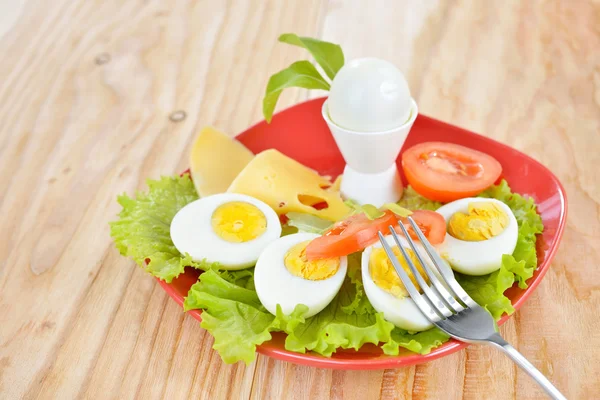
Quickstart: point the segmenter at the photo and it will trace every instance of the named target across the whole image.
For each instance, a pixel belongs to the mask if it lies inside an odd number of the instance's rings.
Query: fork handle
[[[501,350],[524,371],[537,382],[542,389],[547,393],[550,398],[557,400],[566,400],[565,396],[561,394],[557,388],[532,364],[517,350],[500,336],[500,335],[496,333],[491,337],[489,342],[497,347]]]

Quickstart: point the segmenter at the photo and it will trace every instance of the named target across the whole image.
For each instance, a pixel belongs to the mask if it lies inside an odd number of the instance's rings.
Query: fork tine
[[[433,323],[446,318],[441,314],[421,295],[399,263],[398,260],[381,232],[378,232],[379,239],[387,255],[412,299],[423,314]]]
[[[441,297],[448,308],[454,312],[459,312],[465,309],[465,305],[461,304],[448,291],[444,285],[440,281],[428,263],[426,263],[417,249],[414,241],[409,234],[405,226],[401,223],[399,223],[401,229],[407,241],[416,255],[419,261],[433,285],[432,287],[439,297]],[[437,270],[441,268],[436,265]]]
[[[424,297],[428,300],[437,312],[443,315],[447,318],[455,313],[442,301],[440,296],[432,291],[419,272],[406,251],[400,242],[394,227],[390,224],[389,228],[391,235],[399,248],[403,256],[413,275],[417,281],[423,292]],[[414,246],[412,246],[414,250]]]
[[[408,220],[423,246],[428,254],[431,258],[441,277],[445,285],[453,296],[461,300],[464,305],[470,307],[476,306],[477,304],[464,290],[456,280],[452,272],[445,268],[445,263],[425,237],[415,222],[413,218],[409,216]]]

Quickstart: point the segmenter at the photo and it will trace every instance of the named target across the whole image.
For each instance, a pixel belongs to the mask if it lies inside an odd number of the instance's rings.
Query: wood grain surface
[[[201,127],[210,123],[234,135],[261,118],[261,98],[269,75],[307,54],[300,49],[276,43],[279,33],[295,32],[341,43],[348,59],[363,56],[388,58],[404,71],[422,113],[485,134],[529,154],[549,167],[565,185],[570,206],[569,220],[560,249],[547,276],[528,302],[500,331],[571,399],[600,399],[600,216],[600,1],[524,1],[260,1],[32,0],[2,2],[0,9],[0,329],[0,399],[127,399],[131,398],[204,399],[526,399],[543,398],[541,392],[517,367],[493,349],[471,346],[467,350],[427,364],[395,370],[355,372],[321,370],[280,362],[261,356],[252,365],[225,365],[211,348],[212,339],[166,295],[152,277],[118,254],[109,236],[108,223],[119,211],[115,195],[144,188],[145,179],[184,170],[190,142]],[[323,93],[292,89],[282,96],[280,108]]]

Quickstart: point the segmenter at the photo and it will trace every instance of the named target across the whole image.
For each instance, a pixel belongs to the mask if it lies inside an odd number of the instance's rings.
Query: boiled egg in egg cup
[[[409,294],[379,241],[364,250],[361,261],[362,279],[366,295],[376,311],[383,313],[385,319],[400,328],[413,332],[422,331],[429,329],[434,326],[419,309]],[[400,264],[417,288],[420,288],[401,252],[392,236],[386,236],[385,240],[390,245]],[[430,283],[428,278],[412,248],[404,237],[399,236],[399,241],[426,282]],[[441,277],[427,255],[425,250],[419,242],[414,244],[421,257],[442,281]],[[444,263],[441,267],[450,271],[450,267]]]
[[[446,204],[435,211],[446,219],[447,231],[444,241],[436,247],[441,256],[451,265],[454,270],[467,275],[484,275],[498,270],[501,266],[503,254],[512,254],[516,246],[518,235],[518,225],[512,210],[504,203],[496,199],[476,198],[464,198]]]
[[[308,311],[303,317],[308,318],[322,311],[333,299],[339,291],[346,275],[347,269],[347,256],[308,261],[306,257],[306,247],[308,243],[320,235],[311,233],[298,233],[285,236],[270,244],[261,254],[256,264],[254,278],[255,288],[260,301],[269,312],[276,316],[277,304],[281,307],[282,312],[287,315],[291,314],[297,305],[302,304],[308,307]]]
[[[233,270],[246,268],[254,265],[262,251],[271,243],[281,236],[281,226],[278,215],[265,203],[253,197],[241,194],[224,193],[201,198],[185,206],[176,214],[171,223],[170,234],[173,243],[179,252],[183,254],[188,253],[194,261],[206,261],[211,263],[218,262],[221,269]]]
[[[418,114],[417,104],[411,96],[409,87],[403,75],[392,63],[376,58],[361,58],[349,62],[340,69],[332,82],[329,96],[322,106],[322,114],[346,162],[341,185],[341,192],[344,197],[365,204],[380,206],[386,203],[399,201],[403,190],[396,163],[397,156]]]

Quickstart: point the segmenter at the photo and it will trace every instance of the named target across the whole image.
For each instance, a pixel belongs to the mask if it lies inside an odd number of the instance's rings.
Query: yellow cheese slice
[[[339,190],[332,187],[332,183],[311,169],[288,157],[276,150],[272,149],[260,153],[246,166],[229,187],[228,192],[246,194],[261,200],[274,209],[279,215],[291,212],[301,212],[311,214],[328,220],[337,221],[343,219],[350,211],[341,198]],[[327,208],[318,210],[311,205],[327,202]]]
[[[253,153],[236,140],[221,132],[211,127],[205,127],[199,133],[192,147],[190,155],[190,169],[193,181],[198,194],[202,197],[220,193],[224,193],[236,177],[243,169],[254,157]]]

